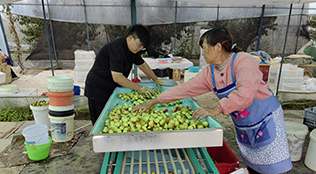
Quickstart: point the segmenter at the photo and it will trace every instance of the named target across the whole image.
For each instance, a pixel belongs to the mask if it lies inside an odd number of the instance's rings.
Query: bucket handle
[[[303,139],[298,137],[298,136],[294,134],[294,138],[295,137],[300,140],[305,140],[305,138],[303,138]]]
[[[40,142],[43,137],[43,135],[41,135],[40,139],[37,141]],[[28,143],[27,142],[27,144],[28,144]]]

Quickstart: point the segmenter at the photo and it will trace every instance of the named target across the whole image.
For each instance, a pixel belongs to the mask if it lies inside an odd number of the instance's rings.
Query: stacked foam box
[[[77,50],[74,52],[75,58],[75,81],[78,82],[85,82],[86,77],[89,71],[93,65],[94,61],[96,56],[94,51],[87,51],[81,50]]]
[[[303,68],[298,68],[297,65],[296,65],[287,64],[283,65],[281,74],[280,81],[279,85],[280,89],[294,90],[298,90],[302,89],[303,80],[304,70]],[[279,70],[280,66],[278,65],[271,65],[269,71],[268,83],[273,84],[276,86],[277,86],[277,84],[279,76]]]

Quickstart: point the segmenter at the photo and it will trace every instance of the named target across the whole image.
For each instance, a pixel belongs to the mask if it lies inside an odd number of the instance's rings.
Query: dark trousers
[[[92,123],[94,125],[102,111],[106,104],[106,100],[105,102],[95,101],[97,100],[92,100],[88,99],[89,110]]]
[[[250,174],[260,174],[260,173],[256,171],[248,166],[247,165],[247,170],[248,170]]]

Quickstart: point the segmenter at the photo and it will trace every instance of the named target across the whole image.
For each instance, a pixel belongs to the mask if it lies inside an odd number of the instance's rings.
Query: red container
[[[65,106],[69,106],[73,104],[73,99],[74,91],[61,92],[57,92],[49,91],[48,89],[49,103],[52,106],[60,106],[58,107]]]
[[[263,74],[263,78],[267,83],[268,81],[269,69],[270,65],[266,64],[259,64],[259,69]]]
[[[213,160],[215,165],[220,173],[221,174],[228,174],[234,171],[239,168],[239,161],[238,159],[225,141],[223,139],[223,146],[221,147],[206,147],[207,150],[210,156]]]
[[[159,58],[157,59],[160,65],[161,64],[165,64],[169,61],[168,60],[167,58]]]

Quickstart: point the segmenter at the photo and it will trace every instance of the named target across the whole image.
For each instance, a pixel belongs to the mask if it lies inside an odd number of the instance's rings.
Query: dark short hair
[[[151,36],[147,28],[141,24],[135,24],[137,25],[133,25],[129,31],[127,35],[127,37],[131,35],[134,37],[135,37],[135,39],[139,38],[141,43],[144,48],[147,48],[150,44],[151,40]]]
[[[207,44],[211,46],[215,46],[217,43],[221,43],[222,47],[228,52],[238,52],[242,50],[239,47],[235,46],[233,50],[231,49],[233,44],[233,36],[230,34],[231,33],[224,28],[218,27],[212,29],[207,31],[200,37],[199,44],[202,48],[202,45],[204,41],[205,40]]]

